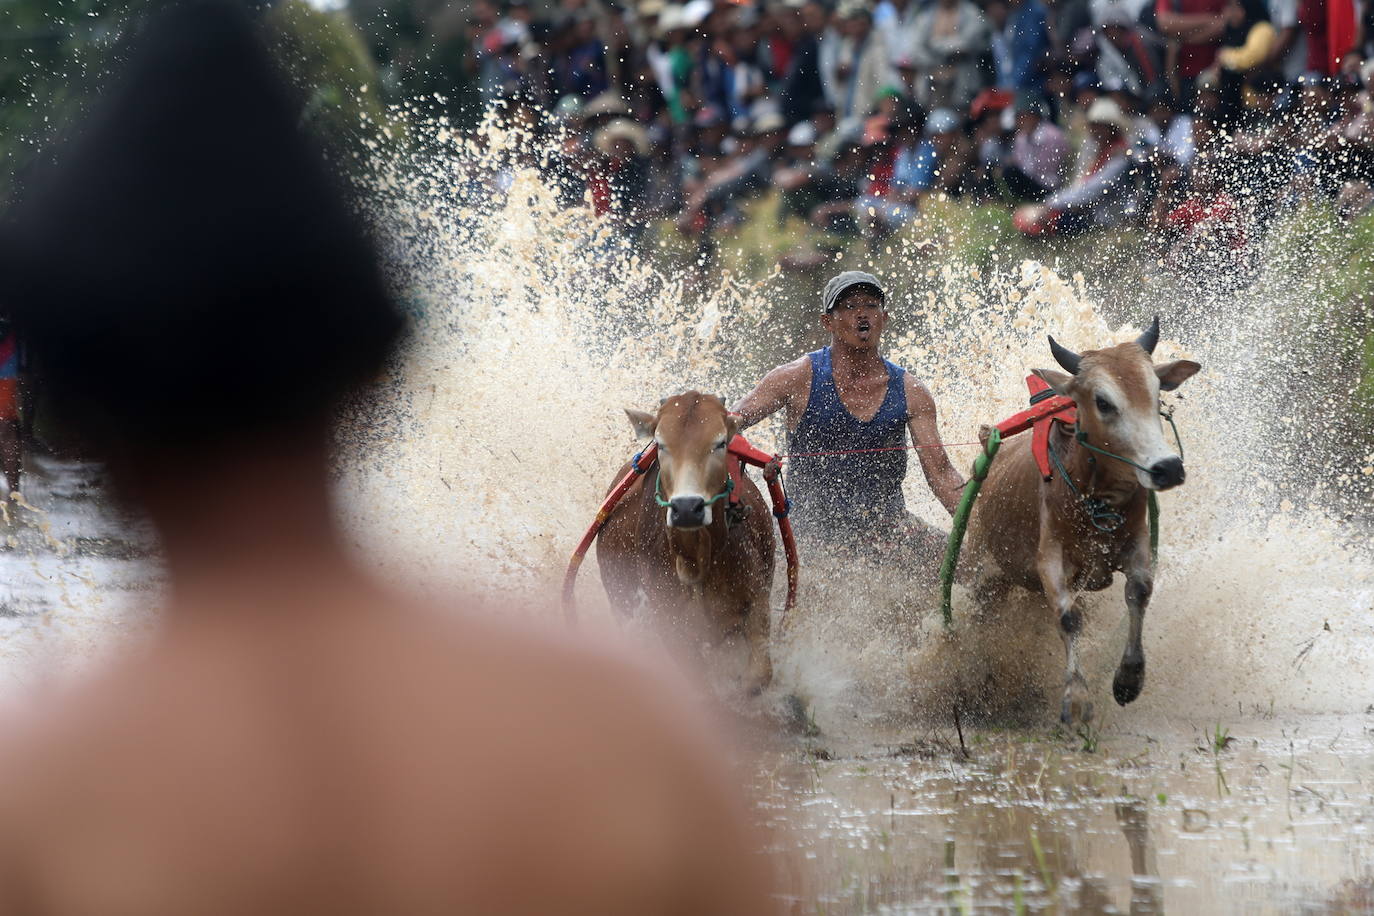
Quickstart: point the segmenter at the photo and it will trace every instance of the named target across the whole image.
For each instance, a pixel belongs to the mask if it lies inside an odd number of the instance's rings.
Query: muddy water
[[[945,441],[972,441],[979,426],[1023,407],[1025,370],[1046,363],[1045,331],[1081,350],[1135,336],[1150,307],[1164,313],[1162,356],[1190,355],[1206,368],[1174,398],[1190,466],[1187,486],[1165,496],[1162,558],[1146,628],[1147,688],[1138,703],[1118,709],[1107,690],[1126,632],[1119,586],[1090,600],[1082,656],[1100,716],[1092,730],[1068,736],[1053,732],[1063,650],[1041,602],[1021,594],[975,625],[965,595],[956,594],[954,632],[940,630],[933,597],[904,569],[867,569],[808,553],[798,611],[775,627],[776,684],[755,711],[765,716],[800,706],[814,735],[787,738],[750,768],[760,821],[772,827],[798,913],[1029,911],[1090,912],[1358,912],[1370,909],[1371,739],[1365,709],[1374,703],[1374,563],[1369,544],[1374,452],[1311,461],[1304,440],[1351,436],[1340,415],[1283,416],[1262,396],[1275,379],[1318,379],[1301,354],[1279,345],[1291,323],[1315,324],[1300,267],[1274,258],[1263,311],[1246,295],[1199,301],[1151,289],[1152,301],[1100,295],[1067,270],[1027,261],[988,274],[913,252],[909,273],[896,277],[888,356],[920,374],[937,398]],[[615,469],[636,447],[621,407],[652,407],[661,396],[693,386],[737,399],[767,368],[818,344],[809,302],[787,298],[770,278],[723,277],[702,296],[684,280],[626,251],[609,228],[559,206],[547,154],[491,126],[479,144],[435,128],[422,160],[379,152],[375,210],[414,321],[415,336],[364,416],[346,418],[340,453],[339,506],[360,556],[397,584],[434,592],[458,586],[518,597],[551,617],[564,565]],[[108,507],[92,469],[44,461],[26,489],[36,510],[1,553],[0,658],[7,678],[21,689],[84,664],[150,627],[158,580],[146,530]],[[578,586],[584,618],[607,621],[593,561]],[[944,521],[914,467],[906,489],[911,508],[936,525]],[[781,444],[777,425],[752,434],[766,448]],[[717,687],[730,694],[728,664]]]
[[[790,858],[797,913],[1035,910],[1098,912],[1341,912],[1363,907],[1374,800],[1364,709],[1374,702],[1374,560],[1369,547],[1373,453],[1315,454],[1311,442],[1361,441],[1338,409],[1278,415],[1267,397],[1277,378],[1332,406],[1309,354],[1285,345],[1293,327],[1322,328],[1310,267],[1283,259],[1278,235],[1256,290],[1206,298],[1151,281],[1122,290],[1092,290],[1070,265],[1008,264],[984,273],[914,249],[894,287],[888,356],[919,374],[936,396],[945,441],[970,442],[979,427],[1025,406],[1025,372],[1048,363],[1045,332],[1081,350],[1133,337],[1156,310],[1165,323],[1159,358],[1198,358],[1205,371],[1171,398],[1187,448],[1188,485],[1165,496],[1162,558],[1146,627],[1147,687],[1138,703],[1119,709],[1107,689],[1126,636],[1120,587],[1090,598],[1082,655],[1099,714],[1092,731],[1068,736],[1051,732],[1063,668],[1061,641],[1038,598],[1019,594],[975,626],[966,596],[956,593],[954,633],[941,632],[933,599],[908,570],[856,568],[812,552],[804,556],[802,599],[792,619],[775,621],[775,686],[760,704],[764,715],[800,706],[814,734],[765,753],[755,775],[761,816]],[[692,386],[738,399],[766,369],[819,344],[813,306],[770,278],[723,277],[699,295],[687,281],[625,251],[610,228],[557,205],[550,154],[491,124],[474,140],[435,130],[422,158],[379,156],[377,214],[393,240],[396,269],[415,309],[416,338],[389,381],[389,423],[354,440],[343,469],[343,507],[361,550],[397,581],[475,585],[552,606],[568,553],[594,512],[613,470],[637,448],[622,412]],[[594,563],[586,565],[578,593],[584,619],[606,620]],[[907,501],[928,522],[947,523],[912,465]],[[781,445],[781,428],[767,423],[750,435],[767,448]],[[968,448],[952,452],[959,467],[972,460]]]
[[[919,736],[896,734],[854,756],[814,745],[808,753],[778,760],[758,776],[761,808],[795,865],[796,913],[1043,912],[1216,913],[1369,912],[1374,906],[1374,718],[1230,719],[1225,724],[1165,722],[1095,735],[1068,740],[1033,731],[964,731],[966,756],[954,731]]]
[[[24,701],[53,681],[78,674],[119,647],[148,633],[152,624],[163,578],[153,557],[154,537],[146,522],[119,510],[110,500],[101,471],[86,464],[38,455],[27,455],[21,500],[6,499],[0,518],[0,701]]]

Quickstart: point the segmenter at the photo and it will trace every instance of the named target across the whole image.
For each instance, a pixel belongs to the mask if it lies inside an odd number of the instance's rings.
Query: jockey
[[[884,291],[876,276],[848,270],[831,279],[824,289],[821,324],[831,335],[830,345],[772,370],[734,408],[746,429],[784,408],[788,432],[788,489],[794,503],[793,518],[799,534],[835,546],[884,544],[938,563],[945,536],[908,513],[902,491],[907,465],[907,432],[915,445],[927,483],[941,504],[952,514],[957,506],[964,481],[952,466],[939,440],[935,402],[926,387],[910,373],[881,357],[880,340],[887,321]]]

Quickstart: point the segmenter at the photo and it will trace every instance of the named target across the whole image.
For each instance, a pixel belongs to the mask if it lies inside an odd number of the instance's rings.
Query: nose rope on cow
[[[1077,442],[1088,450],[1127,464],[1147,474],[1151,474],[1152,470],[1129,459],[1093,445],[1087,441],[1087,434],[1075,422],[1074,429],[1074,435]],[[1178,450],[1180,460],[1184,459],[1184,454],[1180,436],[1172,415],[1172,410],[1166,411],[1161,409],[1159,413],[1169,424],[1173,433]]]
[[[730,496],[736,487],[733,477],[727,476],[725,485],[721,492],[709,499],[704,501],[704,506],[710,506],[717,502]],[[654,497],[657,504],[663,508],[671,508],[672,502],[663,498],[661,487],[662,472],[661,467],[655,478],[655,492]]]

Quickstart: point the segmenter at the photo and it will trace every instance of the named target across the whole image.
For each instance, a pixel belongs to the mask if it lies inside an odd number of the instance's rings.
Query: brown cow
[[[770,596],[774,570],[773,518],[757,486],[742,473],[739,480],[739,508],[729,509],[727,448],[740,423],[719,398],[690,391],[664,400],[656,414],[626,410],[638,437],[656,441],[659,463],[628,491],[597,537],[597,556],[602,581],[611,603],[620,614],[628,617],[642,602],[664,616],[671,627],[692,641],[716,644],[735,631],[744,630],[751,651],[746,686],[752,696],[770,683],[772,671],[768,650]],[[617,480],[631,469],[628,464],[617,474]]]
[[[1075,400],[1082,442],[1064,424],[1054,423],[1049,445],[1067,472],[1072,487],[1057,470],[1043,481],[1031,452],[1029,435],[1008,441],[993,463],[969,527],[970,557],[977,566],[975,597],[984,606],[1003,596],[1011,585],[1044,592],[1057,618],[1068,657],[1061,721],[1089,721],[1093,711],[1075,647],[1083,616],[1077,592],[1107,589],[1117,571],[1126,573],[1125,598],[1131,619],[1128,641],[1113,684],[1114,699],[1123,706],[1137,698],[1143,686],[1145,661],[1141,643],[1143,616],[1154,585],[1145,491],[1169,489],[1184,482],[1183,460],[1165,445],[1159,411],[1159,391],[1174,389],[1200,369],[1199,364],[1185,359],[1154,365],[1150,358],[1159,336],[1158,318],[1139,340],[1077,355],[1050,339],[1052,353],[1068,374],[1049,370],[1032,370],[1058,393]],[[1113,453],[1109,457],[1087,446]]]

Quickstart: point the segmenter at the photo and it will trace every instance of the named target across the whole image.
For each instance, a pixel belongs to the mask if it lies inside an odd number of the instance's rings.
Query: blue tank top
[[[812,371],[808,403],[798,425],[789,437],[788,452],[796,456],[788,459],[787,486],[798,528],[814,534],[838,533],[847,535],[904,517],[906,510],[902,489],[908,462],[906,450],[808,456],[804,453],[846,451],[900,447],[906,445],[908,414],[904,385],[905,370],[887,361],[888,383],[884,400],[872,420],[863,423],[852,415],[842,402],[834,382],[830,347],[809,354]]]

